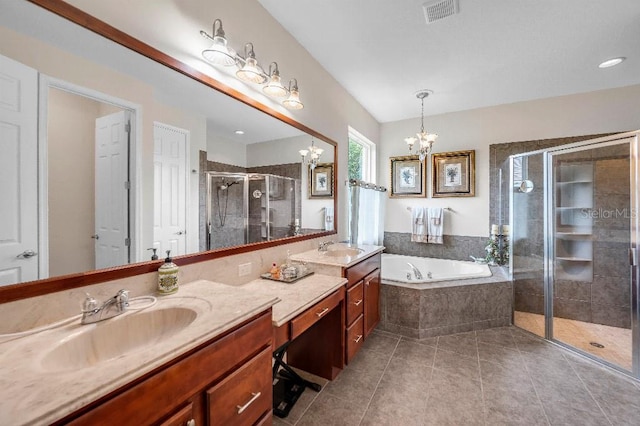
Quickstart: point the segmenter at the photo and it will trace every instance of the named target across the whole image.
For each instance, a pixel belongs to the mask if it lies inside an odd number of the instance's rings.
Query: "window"
[[[372,183],[376,183],[376,156],[375,145],[365,137],[354,129],[349,126],[348,168],[348,178],[360,180]]]

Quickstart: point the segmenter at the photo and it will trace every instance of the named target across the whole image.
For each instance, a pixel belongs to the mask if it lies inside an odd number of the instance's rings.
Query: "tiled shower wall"
[[[594,219],[593,281],[556,280],[554,284],[554,316],[626,328],[630,327],[629,273],[627,254],[629,235],[629,217],[622,216]],[[544,314],[543,261],[544,228],[542,155],[529,157],[529,179],[534,181],[534,191],[528,194],[515,193],[517,216],[526,222],[526,239],[515,241],[514,252],[521,255],[514,270],[515,310]],[[629,176],[628,153],[626,149],[618,155],[609,147],[606,158],[598,158],[594,165],[594,208],[596,212],[621,210],[628,206]],[[606,135],[585,136],[494,145],[490,146],[491,190],[492,207],[490,213],[492,223],[498,223],[498,195],[499,191],[498,168],[502,168],[502,213],[503,223],[508,223],[509,196],[512,190],[509,186],[509,155],[527,152],[590,139]]]

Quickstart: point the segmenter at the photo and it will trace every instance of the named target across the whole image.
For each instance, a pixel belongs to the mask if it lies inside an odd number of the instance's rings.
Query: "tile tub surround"
[[[3,391],[0,400],[0,419],[7,424],[48,424],[79,409],[208,341],[271,307],[278,299],[273,296],[261,296],[247,289],[203,280],[183,285],[178,293],[160,298],[157,304],[140,313],[163,309],[167,307],[184,307],[196,310],[199,314],[192,323],[168,337],[93,366],[74,368],[46,368],[42,361],[48,353],[66,338],[80,332],[87,332],[106,323],[79,325],[77,321],[71,324],[0,344],[2,359],[0,366],[0,387]],[[107,321],[112,323],[139,313],[133,310]]]
[[[423,338],[510,325],[512,313],[512,286],[504,269],[499,267],[491,267],[493,276],[488,278],[438,282],[431,288],[415,288],[382,282],[381,291],[381,315],[380,330],[392,332],[413,338]]]
[[[571,353],[566,350],[513,327],[505,327],[418,340],[376,330],[364,345],[356,361],[346,367],[337,380],[328,384],[318,393],[306,389],[286,419],[273,418],[275,426],[338,425],[342,426],[389,425],[577,425],[636,425],[640,409],[640,383]]]
[[[391,254],[397,254],[410,256],[429,257],[454,260],[470,260],[470,256],[483,257],[486,255],[485,248],[488,242],[488,237],[443,235],[444,244],[430,244],[411,242],[411,233],[385,232],[383,244],[385,247],[385,252]]]

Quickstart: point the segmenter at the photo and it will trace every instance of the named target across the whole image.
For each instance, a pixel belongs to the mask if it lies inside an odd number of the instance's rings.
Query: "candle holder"
[[[509,230],[508,225],[501,226],[497,225],[492,225],[492,231],[488,242],[484,249],[487,253],[486,258],[487,263],[492,266],[501,266],[506,265],[509,261]]]

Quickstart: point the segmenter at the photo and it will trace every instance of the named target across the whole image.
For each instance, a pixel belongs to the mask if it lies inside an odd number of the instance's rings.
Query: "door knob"
[[[181,235],[186,234],[186,230],[181,230],[177,232],[176,235]]]
[[[99,235],[97,234],[95,234],[90,237],[93,239],[99,240],[97,239],[99,239]]]
[[[37,253],[32,250],[25,250],[24,252],[18,255],[17,254],[17,258],[21,258],[28,259],[37,255]]]

